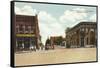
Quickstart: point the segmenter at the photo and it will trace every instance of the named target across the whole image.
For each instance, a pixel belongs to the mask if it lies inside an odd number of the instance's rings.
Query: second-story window
[[[28,25],[25,25],[25,33],[28,33]]]
[[[25,34],[25,25],[23,25],[23,31]]]
[[[23,25],[21,23],[19,26],[19,31],[22,32],[23,32]]]
[[[94,29],[92,28],[91,27],[90,31],[94,32]]]
[[[86,33],[88,33],[88,28],[86,28]]]
[[[31,26],[28,26],[29,33],[31,33]]]
[[[31,33],[35,33],[35,29],[32,25],[31,28]]]
[[[16,25],[16,33],[19,33],[19,25]]]

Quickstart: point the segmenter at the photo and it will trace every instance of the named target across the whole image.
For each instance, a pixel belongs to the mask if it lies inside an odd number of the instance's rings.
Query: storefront
[[[16,37],[16,48],[19,50],[29,50],[31,46],[35,47],[36,45],[36,37],[34,35],[28,34],[24,35],[26,34],[17,34]]]

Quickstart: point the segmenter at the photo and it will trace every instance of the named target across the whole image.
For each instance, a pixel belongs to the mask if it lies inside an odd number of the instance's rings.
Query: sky
[[[61,36],[65,37],[65,29],[68,27],[72,27],[79,23],[83,21],[87,21],[96,22],[96,7],[84,6],[67,5],[64,5],[50,4],[34,3],[19,2],[15,2],[15,14],[25,15],[29,15],[33,16],[37,14],[38,16],[39,30],[40,28],[40,34],[42,37],[42,39],[41,39],[44,45],[46,40],[46,39],[51,36]]]

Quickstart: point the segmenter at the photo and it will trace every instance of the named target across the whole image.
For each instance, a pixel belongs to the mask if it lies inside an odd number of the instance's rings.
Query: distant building
[[[74,27],[69,29],[69,30],[66,31],[66,47],[70,48],[71,47],[96,47],[97,43],[97,23],[95,22],[81,22],[75,26]]]
[[[63,37],[61,36],[51,36],[50,39],[52,45],[61,45],[62,41],[63,41]]]
[[[51,37],[47,39],[45,45],[45,49],[55,49],[55,46],[61,46],[63,40],[62,36],[49,36]]]
[[[16,43],[16,49],[21,49],[23,47],[24,50],[26,50],[30,48],[30,46],[33,46],[37,48],[35,49],[39,49],[39,45],[41,38],[39,32],[38,20],[37,15],[35,16],[19,15],[15,15],[15,29]]]

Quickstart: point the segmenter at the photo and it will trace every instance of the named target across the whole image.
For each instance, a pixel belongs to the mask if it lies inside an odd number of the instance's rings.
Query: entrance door
[[[22,50],[22,42],[23,42],[22,38],[17,38],[17,48],[18,50]]]
[[[84,47],[84,38],[81,38],[81,47]]]
[[[24,40],[25,50],[29,50],[30,46],[30,38],[24,38]]]

